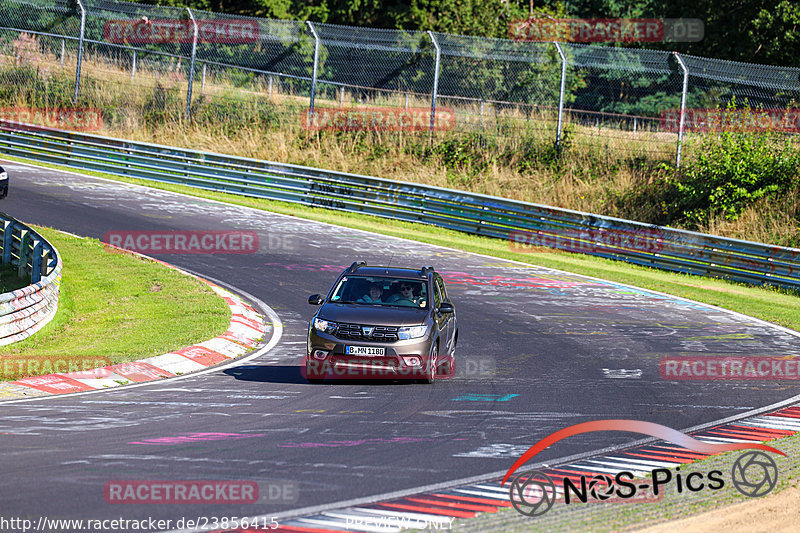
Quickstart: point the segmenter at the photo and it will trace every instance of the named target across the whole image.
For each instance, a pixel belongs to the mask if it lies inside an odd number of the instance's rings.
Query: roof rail
[[[367,265],[366,261],[357,261],[352,263],[348,270],[348,271],[352,272],[355,272],[359,267]]]
[[[430,272],[435,272],[434,268],[433,266],[427,265],[428,266],[423,266],[420,272],[422,276],[426,276]]]

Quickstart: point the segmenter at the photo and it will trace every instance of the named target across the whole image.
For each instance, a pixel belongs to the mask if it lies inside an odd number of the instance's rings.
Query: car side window
[[[447,295],[442,278],[440,277],[436,277],[435,282],[435,284],[438,290],[437,292],[441,291],[441,297],[443,301],[444,301],[448,299]]]
[[[438,309],[438,308],[442,301],[442,297],[441,294],[440,289],[437,283],[434,283],[433,286],[434,309]]]

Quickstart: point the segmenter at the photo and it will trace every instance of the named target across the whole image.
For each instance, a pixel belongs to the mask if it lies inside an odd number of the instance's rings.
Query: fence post
[[[3,241],[2,264],[11,264],[11,257],[13,237],[15,222],[11,221],[4,221],[3,236]]]
[[[65,39],[61,39],[61,47],[60,66],[62,67],[64,66],[65,56]]]
[[[42,266],[42,260],[43,244],[41,240],[35,239],[33,242],[33,250],[31,260],[32,265],[31,280],[31,284],[37,283],[41,280]]]
[[[272,96],[273,84],[273,77],[270,75],[268,78],[268,96],[270,97]]]
[[[205,89],[206,79],[206,75],[207,67],[206,63],[203,63],[202,68],[201,93],[202,91],[203,93]]]
[[[77,60],[75,90],[74,92],[73,103],[77,104],[80,86],[80,78],[82,62],[83,47],[85,35],[86,14],[86,10],[81,0],[77,0],[77,4],[81,11],[81,18],[79,42]]]
[[[676,152],[676,168],[680,168],[681,161],[682,145],[684,135],[685,115],[688,86],[688,70],[684,62],[681,57],[677,52],[673,52],[683,72],[683,78],[681,102],[677,147]]]
[[[558,109],[557,126],[555,147],[557,153],[560,153],[561,148],[563,121],[563,115],[565,95],[566,72],[567,66],[567,60],[562,48],[558,42],[554,42],[554,44],[561,60],[561,72]]]
[[[312,82],[310,94],[309,115],[313,117],[314,111],[317,82],[320,39],[312,22],[306,20],[306,23],[311,31],[315,41],[313,61]]]
[[[137,53],[135,49],[133,52],[132,60],[131,75],[131,79],[133,80],[135,76],[137,68]]]
[[[185,114],[187,121],[190,117],[190,109],[192,97],[193,81],[198,35],[199,31],[197,23],[190,8],[187,7],[186,9],[192,23],[193,27],[192,50],[189,71],[189,75],[187,93],[187,100]]]
[[[342,108],[343,108],[344,93],[344,88],[342,85],[340,88],[339,103],[339,107]]]
[[[436,107],[438,88],[441,50],[435,35],[429,30],[427,32],[435,48],[435,55],[434,78],[432,93],[430,128],[430,132],[433,132],[435,123]]]
[[[18,257],[17,277],[23,278],[26,273],[28,250],[31,237],[30,230],[25,229],[20,232],[20,245]]]

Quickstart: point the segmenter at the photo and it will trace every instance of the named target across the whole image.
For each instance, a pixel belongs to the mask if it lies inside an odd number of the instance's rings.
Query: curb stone
[[[98,390],[173,377],[204,369],[246,354],[260,345],[267,330],[264,317],[237,295],[211,282],[160,260],[104,243],[106,247],[118,252],[134,255],[163,265],[200,280],[225,301],[231,312],[231,319],[227,330],[222,334],[209,340],[168,353],[135,361],[120,363],[84,371],[51,374],[27,377],[11,382],[0,383],[0,401]]]

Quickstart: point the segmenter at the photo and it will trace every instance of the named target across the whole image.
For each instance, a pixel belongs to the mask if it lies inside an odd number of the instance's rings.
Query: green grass
[[[509,241],[471,235],[427,225],[390,220],[372,216],[339,212],[287,203],[195,189],[181,185],[165,184],[92,172],[82,173],[186,194],[323,222],[385,234],[525,263],[558,269],[667,293],[732,310],[800,331],[800,300],[796,292],[735,283],[724,280],[673,273],[590,256],[552,251],[525,253],[512,250]],[[54,165],[41,165],[53,168],[76,172],[71,168]]]
[[[30,284],[30,279],[21,278],[17,276],[17,268],[10,265],[0,265],[0,294],[13,291],[24,287]]]
[[[52,321],[29,339],[0,348],[0,359],[74,359],[89,358],[106,360],[112,363],[136,360],[161,354],[213,338],[226,330],[230,319],[229,306],[201,281],[154,262],[108,249],[96,239],[83,239],[64,234],[54,229],[36,227],[38,231],[57,248],[63,259],[63,268],[58,311]],[[1,379],[12,380],[25,376],[4,373]]]

